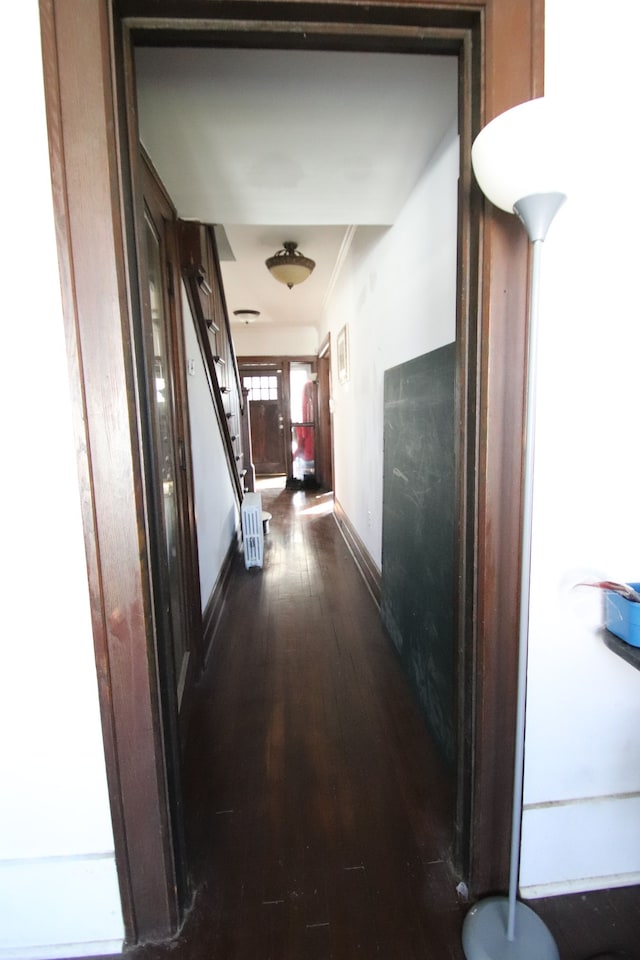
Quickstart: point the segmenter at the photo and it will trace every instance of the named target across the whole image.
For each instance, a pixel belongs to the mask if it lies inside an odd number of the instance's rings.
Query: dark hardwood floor
[[[463,960],[459,931],[468,906],[459,900],[449,859],[454,807],[453,785],[427,734],[374,605],[331,515],[331,499],[327,494],[263,488],[263,506],[273,514],[261,569],[245,570],[241,554],[236,559],[230,593],[195,704],[185,762],[185,805],[194,891],[193,904],[179,937],[167,945],[150,945],[130,951],[135,960],[339,960],[374,956],[382,960]],[[533,902],[549,924],[559,944],[562,960],[585,960],[610,947],[629,960],[640,957],[635,890]]]

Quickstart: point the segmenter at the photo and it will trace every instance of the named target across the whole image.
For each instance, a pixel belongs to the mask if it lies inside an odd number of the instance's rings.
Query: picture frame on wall
[[[337,340],[337,362],[338,378],[340,383],[344,383],[348,381],[350,376],[349,359],[348,325],[346,323],[338,333]]]

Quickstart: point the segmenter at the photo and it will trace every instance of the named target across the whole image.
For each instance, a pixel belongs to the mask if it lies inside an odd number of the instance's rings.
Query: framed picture
[[[348,326],[346,323],[337,335],[337,365],[339,382],[343,383],[349,380],[350,373],[349,370],[349,354],[348,331]]]

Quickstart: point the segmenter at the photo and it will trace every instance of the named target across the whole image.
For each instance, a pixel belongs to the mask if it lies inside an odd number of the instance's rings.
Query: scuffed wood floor
[[[341,960],[464,960],[459,933],[467,906],[456,897],[456,878],[449,864],[455,801],[453,784],[429,738],[372,601],[332,518],[328,494],[263,489],[263,505],[273,516],[265,543],[264,568],[245,571],[241,554],[237,557],[228,599],[195,704],[185,762],[185,806],[194,893],[193,905],[179,937],[170,944],[133,949],[134,960]],[[562,960],[582,960],[614,945],[627,960],[640,959],[640,936],[620,907],[629,890],[612,895],[601,894],[535,902],[532,906],[545,917],[559,943]]]

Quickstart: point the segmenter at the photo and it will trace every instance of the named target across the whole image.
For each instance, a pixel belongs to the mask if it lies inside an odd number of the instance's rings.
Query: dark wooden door
[[[330,396],[331,398],[331,358],[329,341],[319,355],[317,363],[317,439],[316,478],[323,487],[329,490],[333,489],[332,418]]]
[[[175,214],[161,186],[143,158],[142,165],[142,183],[144,212],[143,235],[140,245],[140,261],[143,289],[142,293],[143,335],[146,371],[153,480],[159,510],[158,523],[159,572],[156,593],[162,596],[161,604],[168,623],[166,654],[168,661],[165,681],[175,690],[176,708],[180,709],[192,652],[191,647],[195,634],[190,613],[196,600],[192,595],[193,579],[190,575],[189,558],[188,487],[187,481],[185,387],[180,378],[184,365],[181,358],[182,330],[175,295],[179,280]]]
[[[172,828],[175,877],[180,905],[184,908],[189,890],[181,795],[180,714],[190,665],[194,635],[192,613],[200,599],[193,596],[193,579],[189,577],[189,541],[187,499],[186,423],[184,405],[185,384],[180,380],[184,365],[181,359],[182,330],[175,295],[179,279],[175,213],[155,176],[143,159],[141,166],[142,212],[139,229],[139,264],[141,284],[141,360],[147,400],[145,411],[147,417],[151,552],[151,573],[156,621],[156,649]]]
[[[249,389],[249,394],[252,452],[256,475],[286,474],[287,470],[285,444],[285,412],[283,404],[282,375],[280,370],[259,371],[242,370],[243,385]]]

